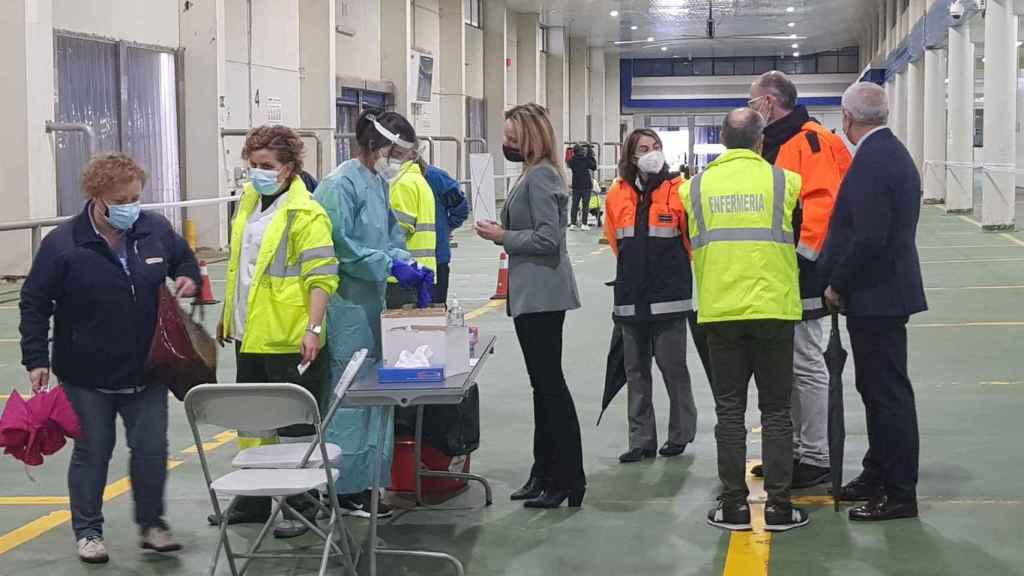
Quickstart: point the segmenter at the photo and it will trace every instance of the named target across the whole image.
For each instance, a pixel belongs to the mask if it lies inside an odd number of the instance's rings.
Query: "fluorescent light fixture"
[[[800,56],[800,52],[798,51],[792,53],[793,57],[798,57]]]
[[[609,13],[610,16],[614,18],[619,16],[619,11],[617,10],[611,10]]]
[[[795,12],[795,8],[792,6],[790,6],[786,8],[786,12],[788,13],[792,13]]]
[[[632,25],[631,27],[630,25],[630,29],[634,31],[638,29],[638,26],[636,25]]]
[[[794,22],[790,22],[786,25],[790,28],[794,28],[796,25],[796,23]]]
[[[792,34],[788,37],[791,39],[797,39],[797,35],[796,34]]]
[[[652,42],[656,39],[653,37],[647,37],[646,41],[648,42]]]
[[[790,46],[794,49],[800,48],[798,43],[794,43]]]
[[[660,48],[663,52],[667,51],[668,48],[664,46],[663,46]]]

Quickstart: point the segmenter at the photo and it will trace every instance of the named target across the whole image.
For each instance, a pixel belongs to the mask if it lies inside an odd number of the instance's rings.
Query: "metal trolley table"
[[[348,390],[342,402],[344,406],[357,407],[377,406],[388,407],[417,407],[415,448],[416,470],[416,500],[418,505],[421,501],[421,477],[444,477],[476,481],[482,484],[485,490],[487,506],[492,503],[492,490],[486,479],[478,475],[444,471],[420,470],[423,407],[429,405],[452,405],[461,403],[469,391],[476,386],[476,380],[488,357],[493,351],[496,338],[492,336],[481,336],[472,361],[470,372],[449,376],[444,382],[428,383],[382,383],[377,380],[375,370],[356,380]],[[383,555],[430,558],[448,561],[454,566],[458,575],[464,576],[464,569],[460,560],[446,553],[378,547],[378,513],[380,476],[380,465],[383,455],[383,446],[379,443],[375,454],[370,516],[370,532],[368,558],[370,576],[376,576],[376,565],[377,555]],[[380,438],[385,437],[387,418],[380,418]]]

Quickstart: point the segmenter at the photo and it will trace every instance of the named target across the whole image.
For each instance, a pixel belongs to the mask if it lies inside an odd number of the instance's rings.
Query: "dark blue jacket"
[[[829,235],[820,263],[819,271],[824,282],[840,294],[844,301],[847,315],[853,317],[905,317],[927,309],[916,239],[922,193],[920,176],[908,151],[889,129],[885,128],[873,134],[860,145],[840,189],[830,224]]]
[[[469,214],[469,207],[465,195],[462,191],[460,185],[445,171],[434,166],[428,166],[424,176],[432,190],[435,198],[437,243],[436,248],[436,255],[438,263],[449,263],[451,259],[451,252],[449,244],[450,231],[459,228],[465,221]]]
[[[89,216],[91,201],[77,217],[62,224],[44,238],[22,290],[20,299],[22,361],[27,370],[51,366],[48,339],[50,317],[54,319],[52,369],[65,385],[116,390],[143,386],[142,373],[155,329],[158,307],[158,290],[168,278],[188,276],[200,286],[201,278],[195,257],[184,239],[175,232],[167,220],[157,213],[143,212],[125,238],[130,275],[126,274],[118,258],[103,238],[96,233]]]

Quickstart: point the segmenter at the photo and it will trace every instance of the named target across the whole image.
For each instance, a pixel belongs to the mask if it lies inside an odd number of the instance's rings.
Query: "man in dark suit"
[[[863,460],[863,472],[837,495],[844,500],[868,500],[867,504],[849,510],[851,521],[875,521],[918,516],[916,488],[918,476],[919,438],[914,395],[907,368],[907,323],[910,316],[927,309],[916,243],[916,234],[922,193],[919,173],[907,149],[886,126],[889,110],[885,91],[875,84],[863,82],[849,88],[842,99],[843,131],[857,148],[851,166],[840,189],[820,270],[827,284],[825,298],[830,307],[845,312],[856,372],[856,385],[866,408],[869,448]]]

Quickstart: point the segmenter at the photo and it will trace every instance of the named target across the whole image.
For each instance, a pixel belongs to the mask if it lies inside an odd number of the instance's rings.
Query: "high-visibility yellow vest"
[[[333,245],[331,223],[322,206],[313,199],[300,178],[296,177],[292,181],[281,206],[264,232],[248,297],[247,315],[241,351],[245,353],[298,354],[309,323],[309,295],[312,288],[317,287],[332,295],[339,285],[338,264]],[[240,257],[246,223],[260,201],[260,195],[250,184],[246,184],[233,224],[223,315],[225,337],[232,337],[234,307]]]
[[[800,176],[769,164],[753,151],[734,149],[726,152],[711,163],[705,171],[681,187],[680,194],[686,211],[699,299],[698,321],[702,323],[744,320],[771,319],[800,321],[802,313],[792,215],[799,199],[801,184]]]
[[[390,204],[397,220],[406,235],[406,249],[421,267],[426,267],[437,273],[436,244],[436,213],[435,200],[432,190],[424,177],[419,164],[413,161],[404,163],[398,178],[390,184],[389,191]],[[396,282],[395,278],[389,278],[390,283]]]

